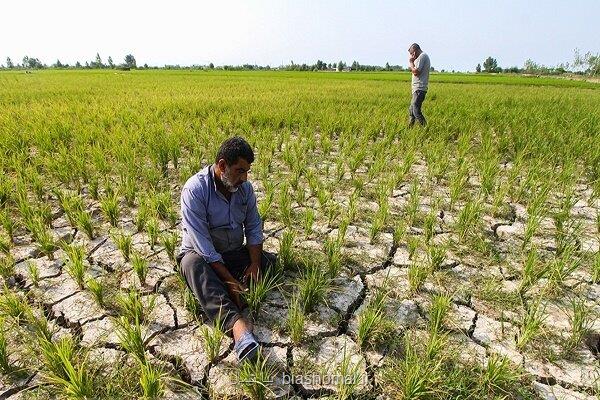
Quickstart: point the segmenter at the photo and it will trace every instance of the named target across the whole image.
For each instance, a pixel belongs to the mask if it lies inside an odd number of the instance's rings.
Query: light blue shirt
[[[182,189],[181,202],[182,226],[183,230],[181,252],[195,251],[209,263],[223,262],[221,254],[225,252],[240,249],[244,244],[244,235],[247,245],[257,245],[263,242],[262,222],[257,207],[257,201],[252,185],[248,182],[244,182],[237,191],[233,192],[229,201],[216,187],[214,176],[213,166],[208,166],[187,180]]]

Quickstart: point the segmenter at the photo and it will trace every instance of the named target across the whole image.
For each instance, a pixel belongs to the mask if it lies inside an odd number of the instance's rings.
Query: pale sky
[[[407,64],[407,47],[415,41],[430,55],[432,65],[437,69],[472,70],[488,56],[494,56],[502,67],[521,66],[528,57],[547,66],[572,61],[574,48],[600,53],[600,0],[496,1],[487,0],[467,1],[402,0],[388,1],[308,1],[266,0],[232,1],[124,1],[108,0],[95,2],[59,0],[51,1],[25,0],[2,2],[0,16],[0,64],[4,64],[7,56],[20,63],[24,55],[36,57],[48,65],[59,59],[64,63],[92,61],[98,51],[105,62],[109,54],[117,64],[130,52],[134,55],[139,65],[190,64],[256,64],[276,66],[291,62],[314,64],[318,58],[328,63],[342,60],[348,63],[356,60],[363,64]]]

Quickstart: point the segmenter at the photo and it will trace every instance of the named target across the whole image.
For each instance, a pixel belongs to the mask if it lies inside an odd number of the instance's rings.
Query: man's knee
[[[181,257],[180,266],[180,271],[183,276],[187,277],[202,271],[209,266],[203,257],[194,252],[188,252]]]

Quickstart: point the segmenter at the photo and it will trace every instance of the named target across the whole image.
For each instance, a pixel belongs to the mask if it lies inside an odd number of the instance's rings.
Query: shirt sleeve
[[[246,217],[244,223],[244,227],[247,245],[255,245],[262,244],[264,240],[262,228],[262,221],[257,208],[257,200],[253,189],[250,185],[250,189],[248,197]]]
[[[219,262],[223,262],[221,254],[217,252],[213,244],[209,231],[209,226],[207,221],[206,210],[202,201],[194,192],[186,188],[182,189],[181,202],[182,224],[191,239],[194,250],[204,258],[207,263]]]
[[[419,73],[422,72],[423,57],[419,56],[415,61],[414,63],[415,67],[419,72]]]

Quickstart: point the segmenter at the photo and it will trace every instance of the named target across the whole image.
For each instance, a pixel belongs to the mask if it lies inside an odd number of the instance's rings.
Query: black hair
[[[218,163],[219,159],[224,159],[229,166],[235,164],[239,158],[242,158],[250,164],[254,161],[254,153],[248,142],[241,137],[233,137],[226,140],[222,143],[216,156],[215,163]]]
[[[409,51],[414,48],[416,50],[421,50],[420,46],[418,45],[420,44],[414,43],[409,47]]]

